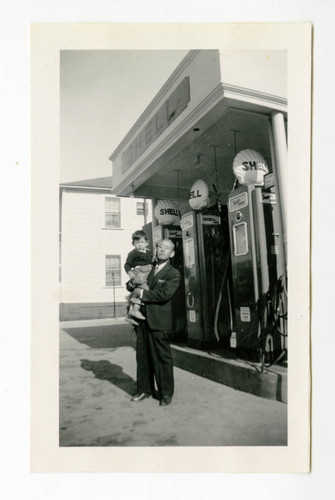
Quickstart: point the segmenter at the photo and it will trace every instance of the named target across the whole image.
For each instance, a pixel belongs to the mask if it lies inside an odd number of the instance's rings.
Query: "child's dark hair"
[[[148,238],[145,232],[141,230],[136,230],[132,235],[132,242],[140,240],[142,238],[144,238],[147,242],[148,240]]]

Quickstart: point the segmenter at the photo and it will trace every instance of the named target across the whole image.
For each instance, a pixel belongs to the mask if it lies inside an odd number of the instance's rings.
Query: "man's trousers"
[[[142,321],[136,329],[136,334],[137,338],[136,345],[137,377],[137,392],[140,393],[154,394],[154,379],[156,383],[160,400],[163,396],[168,396],[172,397],[174,390],[173,363],[171,349],[167,332],[151,330],[146,321]]]

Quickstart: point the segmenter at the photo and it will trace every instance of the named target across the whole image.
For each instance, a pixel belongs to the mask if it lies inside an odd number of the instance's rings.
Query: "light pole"
[[[111,272],[112,276],[113,290],[113,304],[114,320],[116,317],[116,311],[115,294],[115,278],[114,271]]]

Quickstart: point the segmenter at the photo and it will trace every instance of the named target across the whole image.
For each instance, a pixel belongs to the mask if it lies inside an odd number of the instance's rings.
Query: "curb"
[[[262,369],[260,364],[246,362],[242,360],[228,359],[215,354],[171,344],[174,366],[241,391],[255,395],[264,398],[287,403],[287,369],[282,367],[276,366]]]

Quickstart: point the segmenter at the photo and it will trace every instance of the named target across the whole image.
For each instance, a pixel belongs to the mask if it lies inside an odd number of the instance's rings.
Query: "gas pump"
[[[254,184],[241,186],[231,192],[228,198],[228,213],[230,238],[236,338],[236,352],[238,356],[246,359],[261,361],[267,351],[269,357],[274,357],[277,351],[283,351],[283,333],[270,326],[271,293],[279,279],[284,273],[282,234],[280,228],[280,218],[274,184],[270,173],[265,179],[265,187],[258,187]]]
[[[187,326],[187,342],[190,347],[201,348],[212,348],[229,344],[229,303],[227,281],[227,266],[229,266],[229,243],[227,213],[226,206],[220,211],[215,207],[197,211],[193,210],[186,213],[182,216],[182,230],[185,273],[185,287]]]
[[[179,286],[172,299],[173,321],[173,340],[181,342],[186,340],[187,331],[186,318],[185,290],[184,277],[183,251],[182,238],[182,231],[180,226],[168,224],[159,224],[153,228],[152,236],[153,244],[154,251],[158,242],[163,239],[171,239],[175,246],[175,254],[170,263],[180,272],[181,277]]]

